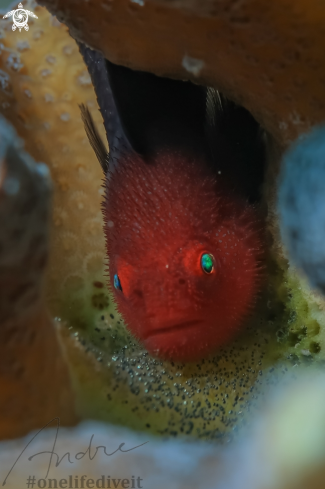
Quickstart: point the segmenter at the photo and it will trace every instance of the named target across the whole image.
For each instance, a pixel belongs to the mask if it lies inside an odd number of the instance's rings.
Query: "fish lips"
[[[191,337],[190,343],[193,343],[193,335],[199,339],[202,331],[203,321],[199,319],[186,320],[177,320],[161,323],[156,327],[144,332],[142,339],[143,343],[150,353],[157,353],[168,358],[172,359],[174,355],[172,354],[177,350],[178,352],[177,357],[180,357],[179,349],[187,346],[189,337]]]

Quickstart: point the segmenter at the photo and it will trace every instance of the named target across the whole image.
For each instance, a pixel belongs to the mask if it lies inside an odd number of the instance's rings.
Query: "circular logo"
[[[28,23],[27,25],[28,20],[28,16],[27,12],[23,9],[16,9],[13,15],[13,21],[15,26],[19,28],[20,31],[24,26],[25,30],[29,30],[28,29]]]

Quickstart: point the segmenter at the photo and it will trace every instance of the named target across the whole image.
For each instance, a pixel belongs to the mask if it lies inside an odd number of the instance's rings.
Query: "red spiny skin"
[[[138,156],[126,156],[119,161],[119,165],[107,178],[107,192],[104,206],[105,228],[109,261],[110,287],[113,292],[118,308],[132,333],[150,353],[161,358],[177,361],[195,361],[205,357],[227,342],[243,328],[243,320],[252,307],[260,287],[262,243],[260,227],[255,210],[244,201],[236,198],[223,188],[221,177],[214,177],[203,162],[177,153],[165,152],[157,155],[148,165]],[[201,264],[202,253],[208,253],[214,256],[214,268],[211,274],[204,273]],[[114,288],[114,274],[119,276],[122,290]]]

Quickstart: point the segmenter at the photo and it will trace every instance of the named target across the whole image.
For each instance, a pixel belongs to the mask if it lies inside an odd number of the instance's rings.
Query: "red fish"
[[[241,329],[245,317],[252,307],[260,285],[261,238],[259,225],[253,208],[239,198],[226,191],[202,161],[173,152],[158,154],[149,165],[138,156],[121,158],[118,167],[108,176],[108,188],[104,209],[111,288],[119,310],[133,334],[151,353],[170,360],[191,361],[200,359],[214,351],[230,339]]]
[[[220,163],[212,165],[204,146],[205,133],[202,127],[206,109],[211,121],[215,123],[215,105],[217,92],[188,84],[183,88],[182,82],[164,81],[150,75],[126,73],[132,81],[117,100],[120,107],[119,115],[113,98],[107,96],[112,84],[104,87],[104,72],[108,64],[86,48],[83,53],[93,79],[106,126],[111,153],[108,159],[89,114],[83,109],[83,116],[89,139],[105,172],[106,197],[103,207],[109,264],[109,285],[120,312],[131,332],[150,353],[159,357],[177,361],[196,361],[212,353],[242,330],[247,314],[251,311],[261,284],[261,263],[263,250],[261,226],[255,208],[236,190],[245,172],[249,174],[249,168],[239,162],[236,170],[234,153],[238,138],[228,138],[223,125],[217,131],[214,123],[209,124],[209,131],[217,143],[210,148]],[[111,79],[118,92],[125,82],[125,68],[117,67]],[[120,118],[121,110],[126,128],[131,128],[126,138]],[[160,91],[162,101],[153,107],[153,101],[159,99],[153,87]],[[201,108],[207,92],[209,98],[207,108]],[[190,104],[196,109],[191,121]],[[187,90],[188,96],[182,100],[182,93]],[[242,117],[242,112],[237,110],[236,117]],[[249,185],[255,179],[248,175]]]

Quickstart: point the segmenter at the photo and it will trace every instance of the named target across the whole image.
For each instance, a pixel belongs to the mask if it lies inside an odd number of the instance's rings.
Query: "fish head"
[[[251,304],[251,299],[256,293],[256,277],[252,270],[257,270],[258,265],[254,255],[244,241],[224,230],[223,240],[218,240],[219,236],[208,236],[181,242],[181,246],[175,246],[178,236],[173,236],[173,246],[158,246],[154,248],[145,248],[130,260],[121,253],[114,262],[111,278],[116,301],[130,330],[149,352],[160,357],[175,360],[189,361],[201,358],[225,343],[239,328],[240,320]]]
[[[131,332],[152,354],[172,360],[189,361],[200,359],[211,353],[224,344],[242,327],[242,321],[253,304],[259,285],[259,234],[256,228],[254,211],[245,201],[237,200],[224,189],[200,162],[174,154],[164,154],[148,165],[139,159],[122,161],[111,183],[106,208],[105,220],[110,226],[107,236],[110,282],[118,308]]]

